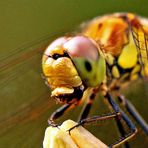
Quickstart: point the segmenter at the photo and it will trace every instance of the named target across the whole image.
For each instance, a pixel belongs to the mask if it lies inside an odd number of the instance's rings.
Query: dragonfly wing
[[[138,52],[138,56],[139,62],[141,65],[145,65],[148,61],[148,35],[144,30],[142,26],[143,25],[139,25],[137,26],[131,25],[131,30],[134,41]]]

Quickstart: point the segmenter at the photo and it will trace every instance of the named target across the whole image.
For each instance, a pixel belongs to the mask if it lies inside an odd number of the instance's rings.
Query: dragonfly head
[[[57,100],[62,103],[70,103],[77,102],[83,95],[83,93],[87,87],[95,87],[99,85],[103,80],[105,75],[105,62],[103,57],[100,53],[97,44],[92,40],[86,37],[82,36],[77,36],[73,37],[67,38],[64,37],[60,38],[55,41],[45,50],[42,61],[42,65],[44,74],[47,82],[50,87],[51,87],[52,91],[51,96]]]

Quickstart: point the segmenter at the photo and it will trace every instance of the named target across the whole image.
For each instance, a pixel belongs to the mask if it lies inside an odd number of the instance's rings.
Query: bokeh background
[[[42,72],[41,65],[41,59],[43,51],[48,44],[57,37],[72,31],[81,23],[99,15],[101,15],[116,12],[133,12],[144,17],[148,17],[148,0],[20,0],[7,0],[3,1],[0,1],[0,74],[0,147],[3,148],[9,147],[10,148],[41,148],[44,135],[44,132],[47,126],[47,119],[54,110],[59,107],[54,100],[50,99],[50,91],[46,86],[43,79],[41,77]],[[147,106],[148,108],[148,84],[142,81],[138,81],[126,89],[124,90],[124,94],[131,100],[144,118],[148,121]],[[113,121],[107,121],[97,125],[88,125],[89,130],[106,143],[108,144],[114,141],[118,136],[117,129]],[[135,122],[139,130],[138,134],[130,141],[131,146],[135,148],[146,148],[148,145],[148,139]],[[96,99],[91,112],[91,115],[100,115],[108,112],[108,110],[101,98],[100,99]],[[76,120],[82,106],[79,106],[63,116],[59,122],[61,122],[66,119],[72,119]]]

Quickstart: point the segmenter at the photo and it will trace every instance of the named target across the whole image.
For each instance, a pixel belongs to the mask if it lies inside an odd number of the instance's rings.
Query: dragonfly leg
[[[108,92],[105,96],[105,97],[108,101],[109,103],[112,107],[115,112],[119,112],[121,113],[121,117],[125,122],[129,128],[130,130],[130,132],[122,137],[116,142],[113,144],[109,146],[111,147],[115,147],[120,145],[125,142],[131,138],[136,134],[137,130],[135,126],[132,122],[127,116],[118,106],[114,101],[109,93]]]
[[[117,126],[121,136],[123,137],[127,134],[126,133],[123,126],[121,121],[119,117],[115,117],[116,124]],[[125,148],[130,148],[130,146],[128,142],[125,142],[124,145]]]
[[[148,134],[148,124],[146,122],[141,116],[131,102],[124,97],[124,96],[120,94],[119,96],[118,94],[118,99],[121,104],[122,102],[123,107],[124,105],[125,107],[130,114],[136,121],[141,127],[146,134],[147,136]]]
[[[78,122],[79,122],[83,119],[87,118],[88,115],[92,106],[92,104],[94,100],[96,95],[96,91],[93,91],[89,98],[89,100],[88,100],[86,105],[84,107],[79,118]],[[124,137],[126,133],[125,134],[124,128],[121,121],[119,116],[117,116],[115,117],[116,123],[117,125],[119,130],[122,137]],[[125,148],[129,148],[130,147],[128,142],[125,142],[124,146],[125,144]]]
[[[92,106],[92,104],[96,96],[97,91],[93,91],[90,96],[87,102],[82,111],[78,121],[79,122],[83,119],[87,118],[89,113]],[[124,128],[121,121],[119,116],[116,116],[115,119],[118,129],[122,137],[124,137],[126,133],[124,130]],[[125,142],[125,148],[129,148],[130,147],[128,142]]]
[[[60,125],[58,123],[57,125],[54,121],[63,115],[67,109],[68,110],[72,105],[73,104],[66,104],[64,105],[59,108],[54,112],[52,114],[48,120],[48,124],[51,126],[56,127]]]
[[[68,130],[68,131],[70,135],[70,131],[77,127],[81,125],[92,123],[99,121],[111,119],[117,117],[115,116],[120,116],[120,113],[118,112],[113,113],[107,114],[103,116],[95,116],[86,118],[79,121],[78,124],[77,124]]]
[[[83,119],[87,118],[89,113],[92,106],[92,104],[96,96],[97,91],[93,90],[86,104],[82,110],[82,111],[78,120],[78,122],[82,120]]]
[[[121,121],[120,117],[118,116],[115,117],[116,124],[118,128],[118,130],[121,136],[123,137],[127,134],[126,133],[124,129],[123,123]],[[130,146],[128,142],[125,142],[124,145],[125,148],[129,148]],[[109,105],[109,104],[108,103],[108,105]]]
[[[115,112],[116,113],[112,113],[104,116],[96,116],[83,119],[77,124],[68,130],[70,134],[70,132],[71,130],[81,125],[97,122],[98,121],[110,119],[118,117],[120,119],[122,118],[125,122],[129,128],[130,130],[130,132],[122,137],[116,142],[109,146],[110,147],[116,147],[122,144],[131,138],[135,135],[137,130],[133,123],[130,120],[126,115],[118,106],[114,101],[109,93],[108,92],[105,96],[105,97],[108,101],[109,103],[112,107]]]

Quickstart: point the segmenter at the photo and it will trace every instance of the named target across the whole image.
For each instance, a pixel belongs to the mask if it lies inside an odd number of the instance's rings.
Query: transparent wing
[[[55,34],[53,35],[47,35],[39,39],[22,46],[16,49],[12,50],[5,55],[1,55],[0,64],[0,97],[1,95],[0,104],[0,144],[4,144],[8,141],[12,142],[13,140],[13,145],[17,145],[19,143],[14,139],[18,139],[20,137],[26,141],[28,141],[30,137],[31,133],[36,137],[35,139],[41,139],[43,135],[41,133],[47,125],[47,119],[50,114],[54,111],[55,101],[49,99],[50,95],[50,90],[45,85],[44,81],[41,76],[42,72],[41,67],[41,60],[42,54],[46,47],[57,35]],[[24,147],[28,147],[29,143],[24,143]],[[57,33],[60,34],[60,32]],[[34,146],[37,147],[39,146]]]

